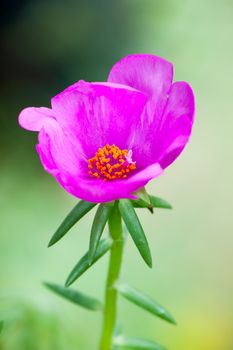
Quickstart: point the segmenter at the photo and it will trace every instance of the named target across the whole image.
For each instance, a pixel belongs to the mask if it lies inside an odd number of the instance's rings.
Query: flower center
[[[125,150],[127,149],[122,150],[114,144],[112,145],[107,144],[103,147],[98,149],[94,157],[90,158],[88,161],[89,174],[94,177],[104,179],[104,181],[118,179],[122,178],[126,178],[130,172],[136,169],[136,162],[133,162],[132,157],[132,151]]]

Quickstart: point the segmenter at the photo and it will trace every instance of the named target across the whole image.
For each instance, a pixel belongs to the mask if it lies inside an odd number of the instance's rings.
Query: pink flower
[[[43,107],[39,108],[32,107],[24,109],[19,115],[19,123],[25,129],[39,132],[39,140],[37,148],[41,161],[46,171],[52,174],[64,188],[68,192],[77,197],[92,202],[104,202],[124,198],[136,198],[132,193],[143,187],[152,179],[157,177],[179,156],[189,139],[192,127],[194,114],[194,97],[191,87],[185,82],[178,82],[172,83],[173,75],[173,65],[160,57],[146,54],[139,54],[125,57],[114,65],[108,77],[108,82],[100,83],[91,83],[79,81],[51,99],[51,109]]]

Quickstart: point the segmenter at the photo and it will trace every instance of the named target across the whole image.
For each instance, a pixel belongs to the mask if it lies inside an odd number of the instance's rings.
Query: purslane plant
[[[45,170],[54,176],[65,190],[81,200],[64,220],[49,242],[49,247],[59,241],[81,218],[98,205],[91,229],[89,250],[79,261],[70,273],[64,286],[46,283],[47,287],[71,301],[88,309],[103,311],[103,328],[99,350],[124,349],[164,349],[161,345],[150,341],[124,336],[115,331],[116,323],[118,294],[155,315],[171,323],[176,322],[168,311],[148,296],[120,281],[120,273],[125,240],[123,236],[122,225],[123,221],[142,258],[148,266],[152,268],[152,260],[149,245],[141,224],[134,208],[148,208],[153,214],[153,208],[171,208],[170,204],[160,198],[149,195],[144,186],[151,180],[161,175],[165,169],[178,157],[187,143],[191,134],[194,114],[194,97],[191,87],[185,82],[173,82],[173,67],[171,63],[157,56],[145,54],[128,55],[115,64],[111,70],[107,82],[91,82],[79,81],[51,99],[51,108],[26,108],[20,113],[19,122],[24,129],[39,132],[39,140],[36,148]],[[109,250],[110,258],[104,303],[70,288],[72,284]],[[106,238],[101,238],[108,223],[109,233]]]

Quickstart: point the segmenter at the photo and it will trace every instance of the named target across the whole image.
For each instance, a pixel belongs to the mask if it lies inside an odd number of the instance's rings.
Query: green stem
[[[110,253],[110,260],[107,280],[106,284],[105,297],[105,301],[104,316],[102,334],[100,345],[100,350],[111,350],[112,346],[112,341],[116,319],[117,307],[117,291],[115,286],[119,278],[122,260],[124,242],[123,241],[122,225],[121,221],[121,217],[118,206],[118,202],[115,202],[112,212],[109,219],[109,227],[110,235],[113,240],[113,244]]]

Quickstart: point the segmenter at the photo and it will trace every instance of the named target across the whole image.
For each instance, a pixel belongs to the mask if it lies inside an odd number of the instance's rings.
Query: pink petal
[[[74,141],[69,135],[65,134],[61,127],[55,119],[47,119],[43,126],[39,134],[39,143],[37,146],[37,150],[39,154],[40,158],[45,170],[56,176],[59,174],[61,176],[66,176],[67,174],[74,177],[80,175],[87,166],[87,161],[83,155],[82,150],[78,142]]]
[[[108,81],[127,85],[141,91],[147,95],[148,101],[146,108],[147,116],[149,120],[154,119],[154,114],[159,119],[163,111],[167,98],[167,94],[170,89],[173,77],[173,67],[171,63],[157,56],[148,54],[134,54],[125,57],[114,65],[109,74]]]
[[[154,143],[153,147],[159,162],[164,169],[173,162],[180,154],[187,143],[191,134],[194,116],[194,96],[191,88],[186,82],[177,82],[172,85],[171,92],[168,101],[155,142]]]
[[[194,96],[192,90],[188,84],[184,82],[178,82],[173,84],[163,113],[159,119],[159,124],[156,114],[153,121],[148,122],[148,119],[144,117],[141,121],[141,125],[136,128],[133,140],[134,146],[132,147],[134,159],[140,167],[154,163],[159,162],[164,169],[175,160],[182,151],[189,139],[191,132],[193,122],[194,110]]]
[[[20,126],[28,130],[33,131],[40,131],[44,124],[46,118],[55,118],[53,111],[51,109],[44,107],[37,107],[39,108],[33,107],[29,107],[24,109],[23,109],[19,116],[19,122]]]
[[[89,83],[80,81],[67,89],[52,99],[52,107],[58,121],[64,130],[78,140],[82,147],[87,158],[94,156],[98,149],[108,144],[115,144],[121,148],[127,148],[132,133],[139,119],[145,105],[147,98],[143,93],[129,87],[117,84],[107,83]]]
[[[145,54],[140,54],[138,55],[130,55],[124,58],[115,64],[110,72],[108,80],[112,82],[116,82],[128,85],[145,93],[148,97],[148,101],[144,110],[134,127],[131,137],[129,148],[133,150],[134,159],[140,168],[156,162],[156,159],[153,148],[153,143],[157,136],[157,129],[159,129],[163,114],[171,87],[173,75],[173,67],[171,63],[157,56]]]
[[[134,199],[136,198],[132,193],[145,186],[148,181],[161,175],[163,171],[159,164],[152,164],[145,169],[126,179],[110,181],[104,181],[100,179],[71,178],[67,177],[62,179],[58,176],[57,178],[61,185],[70,193],[77,197],[87,201],[94,202],[107,202],[115,200],[122,198],[129,198]]]

